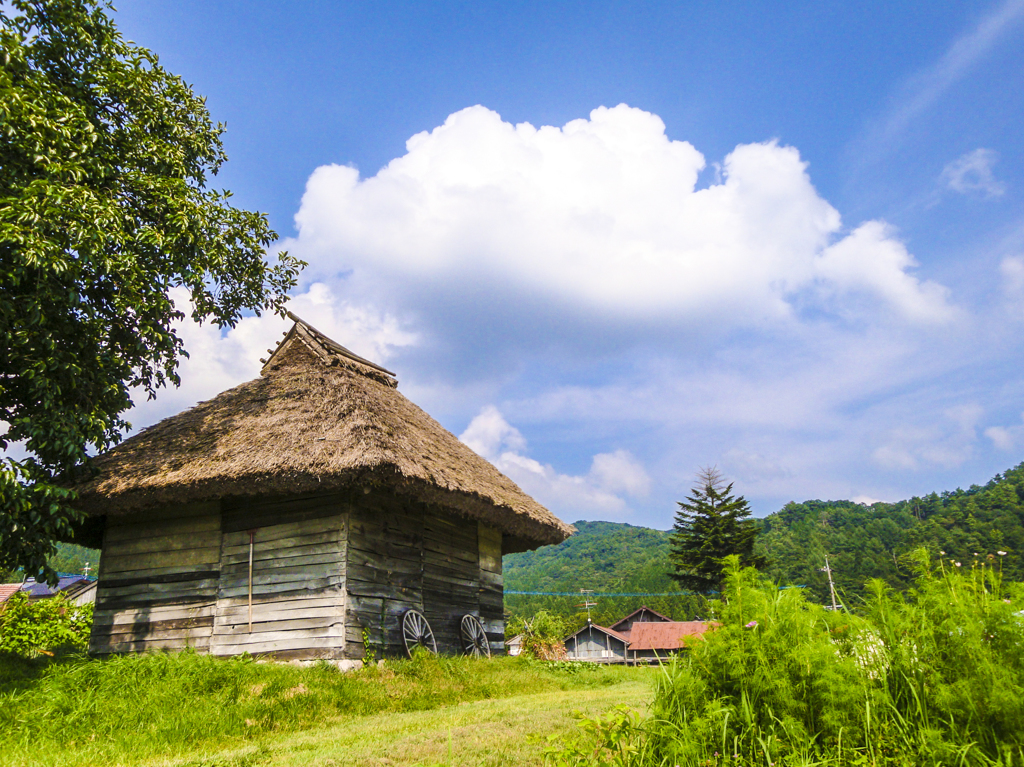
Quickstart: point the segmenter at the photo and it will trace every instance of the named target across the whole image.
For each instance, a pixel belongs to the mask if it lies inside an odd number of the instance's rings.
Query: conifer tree
[[[684,589],[704,594],[719,590],[722,577],[722,559],[733,554],[738,555],[742,566],[764,567],[766,561],[752,552],[757,531],[752,519],[749,504],[743,496],[732,495],[733,483],[726,484],[721,474],[713,467],[699,469],[696,483],[686,501],[678,502],[679,510],[676,514],[671,541],[672,578]]]

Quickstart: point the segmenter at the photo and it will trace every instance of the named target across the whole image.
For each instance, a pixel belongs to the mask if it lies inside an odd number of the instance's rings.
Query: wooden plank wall
[[[365,650],[363,633],[365,629],[368,648],[380,656],[405,654],[400,622],[407,609],[421,610],[431,626],[440,653],[457,655],[463,651],[460,633],[461,618],[468,613],[481,618],[492,642],[492,652],[504,650],[501,572],[501,533],[436,509],[380,493],[366,494],[354,504],[350,517],[347,590],[348,603],[346,655],[351,658],[362,658]]]
[[[463,651],[459,625],[464,614],[473,614],[483,621],[493,653],[504,652],[501,558],[501,534],[490,527],[382,492],[353,497],[340,494],[272,499],[245,499],[168,508],[107,521],[90,651],[103,653],[191,647],[220,655],[272,653],[278,657],[362,658],[365,628],[369,647],[380,655],[404,655],[400,618],[412,607],[423,612],[432,628],[440,653],[457,654]],[[253,530],[252,631],[249,626],[249,531]]]
[[[424,610],[422,588],[424,531],[424,508],[418,504],[404,504],[393,497],[376,493],[363,496],[351,509],[349,539],[347,592],[349,601],[346,640],[346,653],[348,658],[363,658],[368,648],[378,656],[404,654],[401,632],[401,619],[407,609]]]
[[[219,502],[186,505],[123,516],[109,516],[107,520],[98,583],[90,652],[100,654],[191,647],[203,652],[208,648],[212,632],[220,564],[221,520]]]
[[[502,533],[479,522],[478,528],[480,578],[480,619],[487,635],[492,655],[505,653],[502,563]]]
[[[216,655],[273,654],[280,658],[339,658],[344,656],[345,579],[348,503],[341,494],[270,499],[243,499],[224,502],[222,546],[220,552],[220,573],[210,649]],[[253,533],[252,628],[250,632],[248,609],[250,529]]]
[[[435,511],[425,515],[424,534],[424,579],[423,584],[424,614],[431,626],[438,645],[438,651],[443,654],[459,654],[463,652],[460,628],[461,618],[467,614],[479,615],[480,582],[478,524]]]

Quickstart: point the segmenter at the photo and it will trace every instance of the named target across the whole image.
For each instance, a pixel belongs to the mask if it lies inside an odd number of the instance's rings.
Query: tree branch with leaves
[[[171,290],[184,287],[191,298],[190,318],[232,327],[246,311],[280,313],[304,263],[282,252],[269,264],[265,251],[277,239],[264,214],[233,207],[230,192],[206,188],[226,159],[221,139],[225,126],[213,122],[203,101],[184,81],[162,68],[156,54],[123,40],[101,0],[13,0],[0,7],[0,418],[8,427],[0,437],[0,568],[19,567],[52,580],[55,574],[45,566],[55,539],[69,536],[80,518],[66,483],[86,468],[89,452],[109,449],[130,426],[122,417],[131,406],[133,388],[153,397],[161,386],[180,383],[175,368],[186,352],[174,326],[187,315],[171,300]]]

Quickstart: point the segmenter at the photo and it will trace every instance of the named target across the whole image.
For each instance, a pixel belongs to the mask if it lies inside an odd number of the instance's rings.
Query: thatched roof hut
[[[399,392],[395,374],[347,350],[292,314],[295,324],[265,361],[261,376],[144,430],[94,461],[95,476],[76,487],[79,505],[94,521],[104,545],[92,648],[97,653],[188,646],[221,654],[269,652],[304,657],[360,658],[368,640],[387,652],[401,649],[402,620],[420,610],[434,625],[442,651],[460,648],[459,620],[472,620],[495,652],[502,647],[501,555],[562,541],[573,531]]]
[[[80,508],[91,514],[117,515],[157,507],[236,496],[287,495],[373,487],[444,507],[503,531],[503,552],[509,553],[563,541],[574,531],[399,392],[394,374],[350,352],[292,314],[295,323],[265,363],[260,376],[144,430],[93,461],[97,476],[78,486]]]

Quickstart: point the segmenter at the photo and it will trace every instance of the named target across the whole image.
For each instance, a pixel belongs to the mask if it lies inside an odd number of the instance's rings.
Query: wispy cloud
[[[884,148],[890,146],[904,133],[911,123],[934,104],[955,84],[961,79],[1018,23],[1024,20],[1024,0],[1005,0],[982,18],[976,27],[957,39],[936,62],[911,77],[895,100],[896,104],[877,121],[865,143],[874,146],[880,154],[884,154]]]
[[[1006,190],[1005,184],[996,179],[992,168],[998,158],[998,153],[991,149],[979,148],[965,154],[946,165],[942,172],[941,177],[946,187],[962,194],[979,193],[987,197],[1001,196]]]

